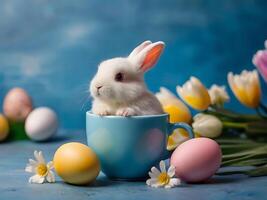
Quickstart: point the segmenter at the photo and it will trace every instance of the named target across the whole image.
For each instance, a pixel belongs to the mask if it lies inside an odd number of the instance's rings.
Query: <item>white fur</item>
[[[155,64],[164,48],[164,42],[151,43],[150,41],[145,41],[133,50],[129,56],[125,58],[115,58],[107,60],[101,63],[100,64],[97,72],[90,84],[90,90],[91,94],[94,99],[92,105],[92,112],[101,115],[119,115],[123,116],[144,115],[161,114],[163,111],[160,103],[152,93],[148,91],[144,81],[144,72],[151,68]],[[117,73],[122,73],[124,78],[123,82],[116,81],[115,77]],[[149,54],[156,53],[156,54],[151,61],[149,59],[151,56],[146,59]],[[98,90],[96,87],[103,86]]]

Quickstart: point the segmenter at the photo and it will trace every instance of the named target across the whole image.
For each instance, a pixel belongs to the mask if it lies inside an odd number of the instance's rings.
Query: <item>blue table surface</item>
[[[0,200],[15,199],[36,199],[40,200],[45,199],[53,200],[66,199],[73,199],[77,200],[82,199],[121,199],[125,200],[136,199],[140,200],[145,199],[177,199],[181,200],[188,199],[196,199],[200,200],[217,199],[215,200],[226,199],[244,200],[253,199],[267,199],[267,177],[248,178],[246,175],[239,175],[215,176],[207,183],[199,184],[185,184],[179,187],[171,189],[157,189],[149,187],[143,182],[129,182],[113,181],[109,180],[102,174],[97,178],[96,182],[89,186],[77,186],[66,184],[58,177],[56,177],[56,183],[52,184],[29,184],[27,179],[31,176],[24,171],[28,158],[33,158],[33,150],[42,150],[47,161],[52,160],[54,152],[62,144],[71,141],[86,143],[84,131],[61,131],[53,141],[44,143],[36,143],[29,141],[8,142],[0,144]]]

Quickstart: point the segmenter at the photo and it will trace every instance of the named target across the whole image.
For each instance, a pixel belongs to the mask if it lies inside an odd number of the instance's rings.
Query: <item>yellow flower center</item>
[[[164,172],[160,173],[160,175],[158,177],[158,181],[161,185],[165,185],[169,183],[170,179],[170,178],[166,172]]]
[[[38,164],[36,168],[36,173],[41,176],[45,176],[47,174],[48,170],[47,166],[44,164]]]

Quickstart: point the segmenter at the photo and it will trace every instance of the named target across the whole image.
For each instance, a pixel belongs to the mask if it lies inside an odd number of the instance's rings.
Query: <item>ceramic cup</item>
[[[169,158],[170,153],[166,148],[168,136],[172,133],[174,129],[181,128],[185,129],[189,134],[191,138],[195,137],[190,126],[184,123],[177,123],[173,124],[169,123],[169,114],[138,116],[126,117],[118,116],[99,116],[87,111],[86,116],[86,131],[88,144],[97,154],[100,160],[102,173],[103,171],[106,176],[112,179],[121,179],[134,180],[146,178],[151,167],[158,164],[160,160]]]

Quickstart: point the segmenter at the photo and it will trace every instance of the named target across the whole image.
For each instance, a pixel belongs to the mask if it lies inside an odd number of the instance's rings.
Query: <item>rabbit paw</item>
[[[95,109],[94,108],[93,113],[97,115],[104,116],[109,115],[109,113],[106,109],[102,108],[97,108],[99,109]]]
[[[119,109],[116,113],[116,115],[128,117],[126,116],[132,116],[136,114],[134,110],[135,109],[129,108],[121,108],[123,109]]]
[[[102,110],[104,111],[99,112],[98,115],[103,116],[109,115],[108,111]]]

